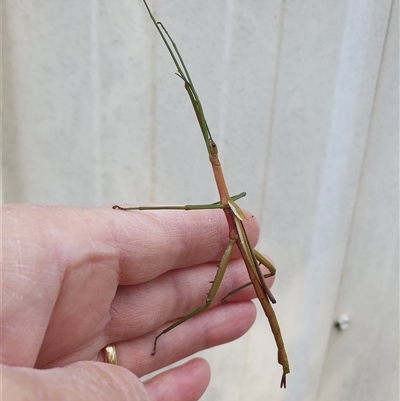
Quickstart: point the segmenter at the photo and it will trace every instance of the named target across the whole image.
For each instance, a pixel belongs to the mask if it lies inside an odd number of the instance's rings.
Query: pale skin
[[[168,400],[185,401],[198,400],[208,385],[211,370],[205,360],[197,358],[142,383],[138,378],[201,350],[234,340],[250,329],[255,317],[255,308],[250,299],[256,295],[250,287],[232,296],[227,304],[221,305],[220,298],[249,279],[239,252],[235,250],[213,307],[183,324],[161,339],[156,356],[151,356],[154,337],[173,321],[185,315],[203,303],[218,263],[227,245],[227,222],[222,210],[182,211],[158,211],[119,213],[108,207],[89,209],[63,206],[49,207],[26,205],[8,205],[2,208],[2,281],[1,328],[2,396],[4,401],[19,399],[40,400]],[[252,246],[258,241],[259,229],[256,220],[247,214],[246,230]],[[116,344],[118,366],[104,363],[103,348],[109,344]],[[266,283],[272,284],[272,277]]]

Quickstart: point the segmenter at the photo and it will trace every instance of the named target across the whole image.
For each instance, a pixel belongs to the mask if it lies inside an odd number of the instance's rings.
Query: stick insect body
[[[114,209],[125,210],[144,210],[167,209],[193,210],[218,208],[223,210],[227,219],[229,230],[229,242],[220,262],[217,272],[207,296],[205,305],[199,307],[186,316],[169,326],[156,336],[154,343],[152,355],[156,353],[157,342],[160,337],[189,319],[207,309],[214,299],[221,283],[229,261],[233,247],[237,244],[247,269],[251,282],[246,284],[231,292],[223,298],[223,302],[229,296],[249,285],[252,284],[270,324],[278,348],[278,363],[283,367],[283,372],[280,387],[286,387],[286,375],[290,372],[288,360],[277,319],[271,304],[276,302],[264,279],[275,274],[275,269],[273,265],[250,245],[243,223],[246,217],[235,201],[244,196],[244,192],[231,197],[228,191],[219,159],[217,146],[213,140],[204,115],[201,103],[196,92],[192,81],[176,45],[163,25],[155,20],[145,0],[143,0],[151,18],[163,40],[177,68],[177,74],[184,82],[184,86],[189,96],[202,132],[209,156],[220,198],[219,202],[207,205],[197,205],[150,207],[145,206],[124,208],[117,205],[113,206]],[[259,267],[261,263],[269,270],[270,274],[263,275]]]

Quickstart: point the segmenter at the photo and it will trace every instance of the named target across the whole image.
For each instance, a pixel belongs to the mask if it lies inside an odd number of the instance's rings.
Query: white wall
[[[231,194],[245,190],[249,195],[240,202],[260,219],[262,236],[258,248],[272,257],[279,269],[274,291],[278,301],[276,310],[288,350],[292,372],[288,377],[288,390],[278,389],[281,370],[276,363],[276,352],[266,319],[261,313],[251,331],[239,341],[204,353],[212,365],[213,380],[202,400],[366,401],[398,399],[398,343],[399,339],[398,246],[398,0],[315,0],[295,1],[171,0],[149,2],[158,18],[168,27],[184,56],[201,99],[221,155]],[[218,200],[200,131],[181,81],[174,75],[175,69],[140,0],[96,1],[13,1],[3,1],[3,201],[92,206],[120,203],[205,203]],[[343,312],[350,317],[350,327],[342,332],[334,328],[335,321]]]

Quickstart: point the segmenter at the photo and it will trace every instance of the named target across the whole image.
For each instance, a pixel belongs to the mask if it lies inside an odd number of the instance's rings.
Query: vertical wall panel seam
[[[357,102],[356,96],[361,80],[359,75],[351,80],[352,88],[348,89],[349,79],[352,73],[348,66],[365,58],[366,48],[366,43],[358,54],[353,52],[351,45],[362,31],[363,27],[362,23],[357,20],[359,10],[361,6],[360,0],[353,0],[348,3],[343,38],[341,45],[339,62],[335,85],[335,90],[325,158],[321,173],[321,185],[318,195],[313,232],[309,250],[309,259],[307,263],[305,293],[302,303],[300,320],[303,325],[303,331],[298,335],[297,346],[304,344],[300,356],[298,348],[295,358],[298,362],[306,355],[312,354],[312,349],[321,312],[321,305],[315,303],[315,297],[322,298],[324,289],[331,278],[332,273],[326,268],[330,260],[334,240],[337,230],[336,226],[339,220],[343,178],[346,174],[343,161],[338,166],[337,159],[339,154],[345,154],[346,162],[350,156],[351,142],[348,137],[338,135],[342,130],[351,128],[354,119]],[[318,395],[321,376],[321,371],[315,379],[316,384],[314,392],[307,388],[310,378],[308,372],[298,395],[302,400],[306,394],[313,394],[313,400]],[[369,13],[371,19],[372,6],[371,2],[364,4],[364,10]],[[322,340],[324,353],[326,354],[329,336]],[[339,265],[343,268],[344,258],[344,252],[338,259]],[[308,360],[309,365],[302,365],[310,373],[312,361]],[[330,296],[337,298],[338,285]],[[329,249],[323,252],[318,250],[329,244]],[[351,93],[350,98],[345,98],[344,93]],[[303,348],[306,343],[308,348]],[[333,309],[328,312],[332,313]]]
[[[267,138],[265,142],[265,155],[263,165],[263,171],[261,187],[262,188],[261,192],[260,209],[258,212],[258,217],[261,227],[263,227],[264,219],[264,209],[266,194],[269,167],[270,159],[272,138],[275,119],[275,108],[277,99],[277,95],[279,78],[279,69],[281,58],[283,31],[284,18],[285,4],[285,0],[281,0],[281,4],[278,27],[279,31],[278,33],[276,46],[277,48],[272,85],[272,91],[271,101],[269,107],[270,111],[269,116],[269,121],[266,122],[267,126],[266,132]]]
[[[147,32],[150,32],[151,42],[150,71],[150,100],[149,121],[149,132],[143,134],[151,136],[150,137],[149,145],[150,144],[149,154],[150,160],[150,169],[149,198],[151,202],[155,202],[156,184],[156,172],[157,162],[156,157],[157,137],[156,128],[157,124],[156,120],[157,106],[156,104],[157,100],[157,87],[156,83],[157,75],[157,53],[158,43],[157,38],[158,32],[154,29],[149,30],[147,26]],[[154,6],[153,14],[157,15],[158,2]],[[144,9],[145,13],[144,17],[148,19],[147,10]],[[152,28],[151,24],[149,28]]]
[[[222,60],[222,69],[224,77],[221,84],[221,92],[219,97],[220,113],[218,120],[218,144],[224,142],[227,136],[229,141],[230,133],[226,132],[226,126],[227,108],[229,93],[229,66],[232,53],[233,21],[235,17],[235,6],[234,4],[235,0],[226,0],[226,6],[227,10],[225,18],[226,22],[225,27],[224,44]],[[224,146],[220,151],[220,157],[223,162],[224,156],[229,157],[229,155],[224,154]]]
[[[373,99],[371,103],[371,107],[370,111],[366,138],[363,151],[362,160],[360,164],[360,172],[357,183],[356,197],[353,206],[351,216],[352,216],[348,233],[348,240],[346,245],[346,249],[344,255],[344,263],[346,261],[351,240],[350,237],[354,223],[355,212],[358,208],[359,200],[359,193],[362,180],[365,173],[365,168],[367,149],[368,151],[371,135],[371,126],[373,118],[376,101],[377,93],[381,76],[382,62],[385,51],[387,41],[389,26],[391,22],[391,19],[393,7],[393,1],[392,1],[389,13],[389,17],[387,21],[385,37],[382,48],[379,67],[373,95]],[[342,274],[339,284],[339,288],[341,283],[343,275]]]
[[[103,163],[101,137],[101,129],[99,100],[100,102],[99,93],[100,89],[99,86],[100,82],[99,71],[99,43],[98,20],[98,4],[97,0],[91,0],[90,11],[90,64],[91,62],[90,71],[92,101],[91,110],[92,130],[91,135],[93,140],[92,141],[94,161],[93,171],[94,187],[95,193],[93,197],[94,203],[97,207],[100,203],[100,200],[104,199],[103,188],[102,169]]]

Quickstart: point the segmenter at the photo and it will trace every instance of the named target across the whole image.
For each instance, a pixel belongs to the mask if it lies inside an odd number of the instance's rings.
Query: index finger
[[[162,274],[169,270],[192,266],[212,261],[219,261],[228,243],[228,226],[222,210],[200,210],[186,211],[170,210],[148,211],[127,211],[115,210],[110,207],[102,207],[93,209],[65,206],[42,206],[21,204],[3,206],[3,229],[9,250],[8,259],[18,261],[22,265],[31,266],[35,264],[41,267],[54,268],[57,276],[62,277],[86,264],[93,266],[93,272],[99,275],[103,268],[116,271],[119,284],[127,285],[145,282]],[[247,233],[253,245],[258,241],[259,228],[256,219],[250,217],[246,222]],[[38,275],[33,267],[25,274]],[[240,255],[235,252],[232,257]]]

